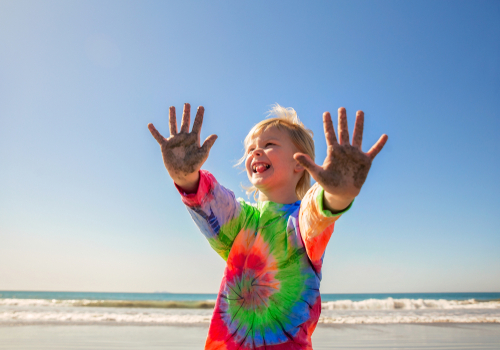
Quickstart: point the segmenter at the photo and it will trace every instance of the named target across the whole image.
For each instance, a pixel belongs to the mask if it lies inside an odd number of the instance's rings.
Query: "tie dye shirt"
[[[324,251],[333,231],[334,223],[340,216],[323,209],[323,190],[317,183],[307,193],[303,200],[290,204],[282,204],[266,201],[251,205],[240,199],[236,200],[233,192],[221,186],[209,172],[201,170],[198,193],[186,195],[178,189],[193,219],[212,247],[227,263],[210,326],[205,349],[243,350],[256,349],[279,350],[312,349],[311,337],[321,313],[321,301],[319,289]]]

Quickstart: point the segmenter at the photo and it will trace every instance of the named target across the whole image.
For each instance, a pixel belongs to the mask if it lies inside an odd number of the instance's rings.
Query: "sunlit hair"
[[[243,164],[246,158],[248,146],[255,137],[259,136],[268,129],[274,127],[289,134],[292,142],[301,153],[309,155],[314,162],[315,156],[315,150],[313,138],[313,132],[305,127],[298,117],[296,111],[292,108],[285,108],[276,103],[268,112],[268,118],[256,124],[249,132],[244,141],[245,153],[236,165]],[[298,182],[295,190],[297,197],[301,200],[305,195],[311,186],[310,174],[305,169],[302,176]],[[254,200],[257,200],[258,189],[254,186],[243,187],[249,196],[253,193]]]

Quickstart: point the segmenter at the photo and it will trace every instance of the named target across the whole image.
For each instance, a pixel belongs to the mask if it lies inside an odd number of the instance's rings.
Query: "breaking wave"
[[[111,323],[120,324],[158,325],[163,324],[184,325],[209,324],[212,315],[210,310],[198,310],[204,312],[175,314],[158,312],[151,313],[143,312],[114,312],[110,310],[100,312],[95,310],[84,312],[59,311],[22,311],[12,310],[0,311],[0,323],[16,323],[20,324],[45,323],[64,323],[107,324]],[[386,313],[321,315],[318,323],[323,325],[346,324],[369,324],[428,323],[500,323],[500,314],[450,314],[416,313],[406,314],[384,312]]]
[[[496,300],[492,301],[478,301],[474,299],[464,300],[449,300],[441,299],[437,300],[433,299],[399,299],[387,298],[385,299],[369,299],[360,301],[344,300],[324,302],[322,304],[322,309],[329,310],[407,310],[430,309],[445,309],[449,310],[454,309],[500,309],[500,301]]]
[[[200,324],[209,323],[211,318],[211,312],[205,315],[201,314],[183,314],[145,313],[144,312],[136,313],[102,312],[55,312],[17,311],[9,310],[11,311],[0,312],[0,322],[15,323],[99,323],[136,324]]]
[[[172,309],[213,309],[215,305],[215,301],[208,300],[206,301],[170,301],[118,300],[83,300],[35,299],[16,299],[0,299],[0,306],[21,306],[60,307],[102,307],[125,308],[149,308]]]
[[[74,324],[117,324],[158,325],[164,324],[177,325],[209,325],[216,300],[199,300],[195,301],[177,300],[107,300],[77,299],[44,299],[0,298],[0,324],[38,324],[51,323]],[[500,323],[500,300],[481,300],[473,299],[461,300],[394,298],[389,297],[384,299],[347,300],[327,301],[322,303],[322,313],[319,321],[319,325],[352,324],[440,323]]]
[[[473,299],[464,300],[424,299],[399,299],[387,298],[385,299],[369,299],[360,301],[344,300],[322,302],[322,309],[327,310],[413,310],[436,309],[450,310],[459,309],[500,309],[500,300],[486,301],[480,301]],[[50,307],[97,307],[120,308],[145,308],[168,309],[213,309],[215,305],[215,300],[197,301],[172,301],[116,300],[85,300],[35,299],[0,299],[0,306],[14,306],[27,307],[31,306]]]
[[[427,314],[415,315],[392,315],[378,315],[346,316],[346,315],[335,317],[321,316],[318,323],[321,324],[394,324],[435,323],[500,323],[500,315],[466,315],[431,315]]]

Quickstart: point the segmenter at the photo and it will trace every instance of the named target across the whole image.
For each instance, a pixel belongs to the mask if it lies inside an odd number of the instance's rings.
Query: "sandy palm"
[[[175,180],[196,172],[200,169],[208,157],[211,148],[218,136],[212,134],[206,139],[200,148],[200,134],[203,121],[204,109],[202,105],[198,108],[191,132],[189,132],[190,118],[190,106],[187,102],[184,106],[180,132],[177,132],[177,125],[175,107],[169,107],[169,117],[170,137],[167,139],[162,136],[151,123],[147,125],[151,133],[158,143],[160,144],[165,166],[171,177]]]
[[[318,165],[313,162],[310,157],[302,153],[296,153],[294,157],[329,194],[347,198],[353,198],[358,195],[362,186],[365,181],[374,158],[383,148],[389,136],[384,134],[380,138],[368,152],[364,153],[361,148],[363,135],[364,114],[361,110],[357,112],[352,144],[349,143],[349,135],[345,108],[339,108],[338,113],[338,122],[339,142],[337,141],[330,113],[326,111],[323,115],[324,130],[327,146],[327,155],[322,166]]]

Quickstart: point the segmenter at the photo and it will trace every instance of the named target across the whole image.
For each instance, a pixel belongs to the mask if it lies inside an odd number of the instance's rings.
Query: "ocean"
[[[0,324],[30,324],[96,324],[107,325],[112,324],[135,325],[207,325],[210,321],[217,294],[136,293],[61,292],[4,291],[0,291]],[[322,294],[322,314],[319,321],[319,325],[348,324],[411,324],[434,323],[500,323],[500,293],[391,293],[386,294]]]

